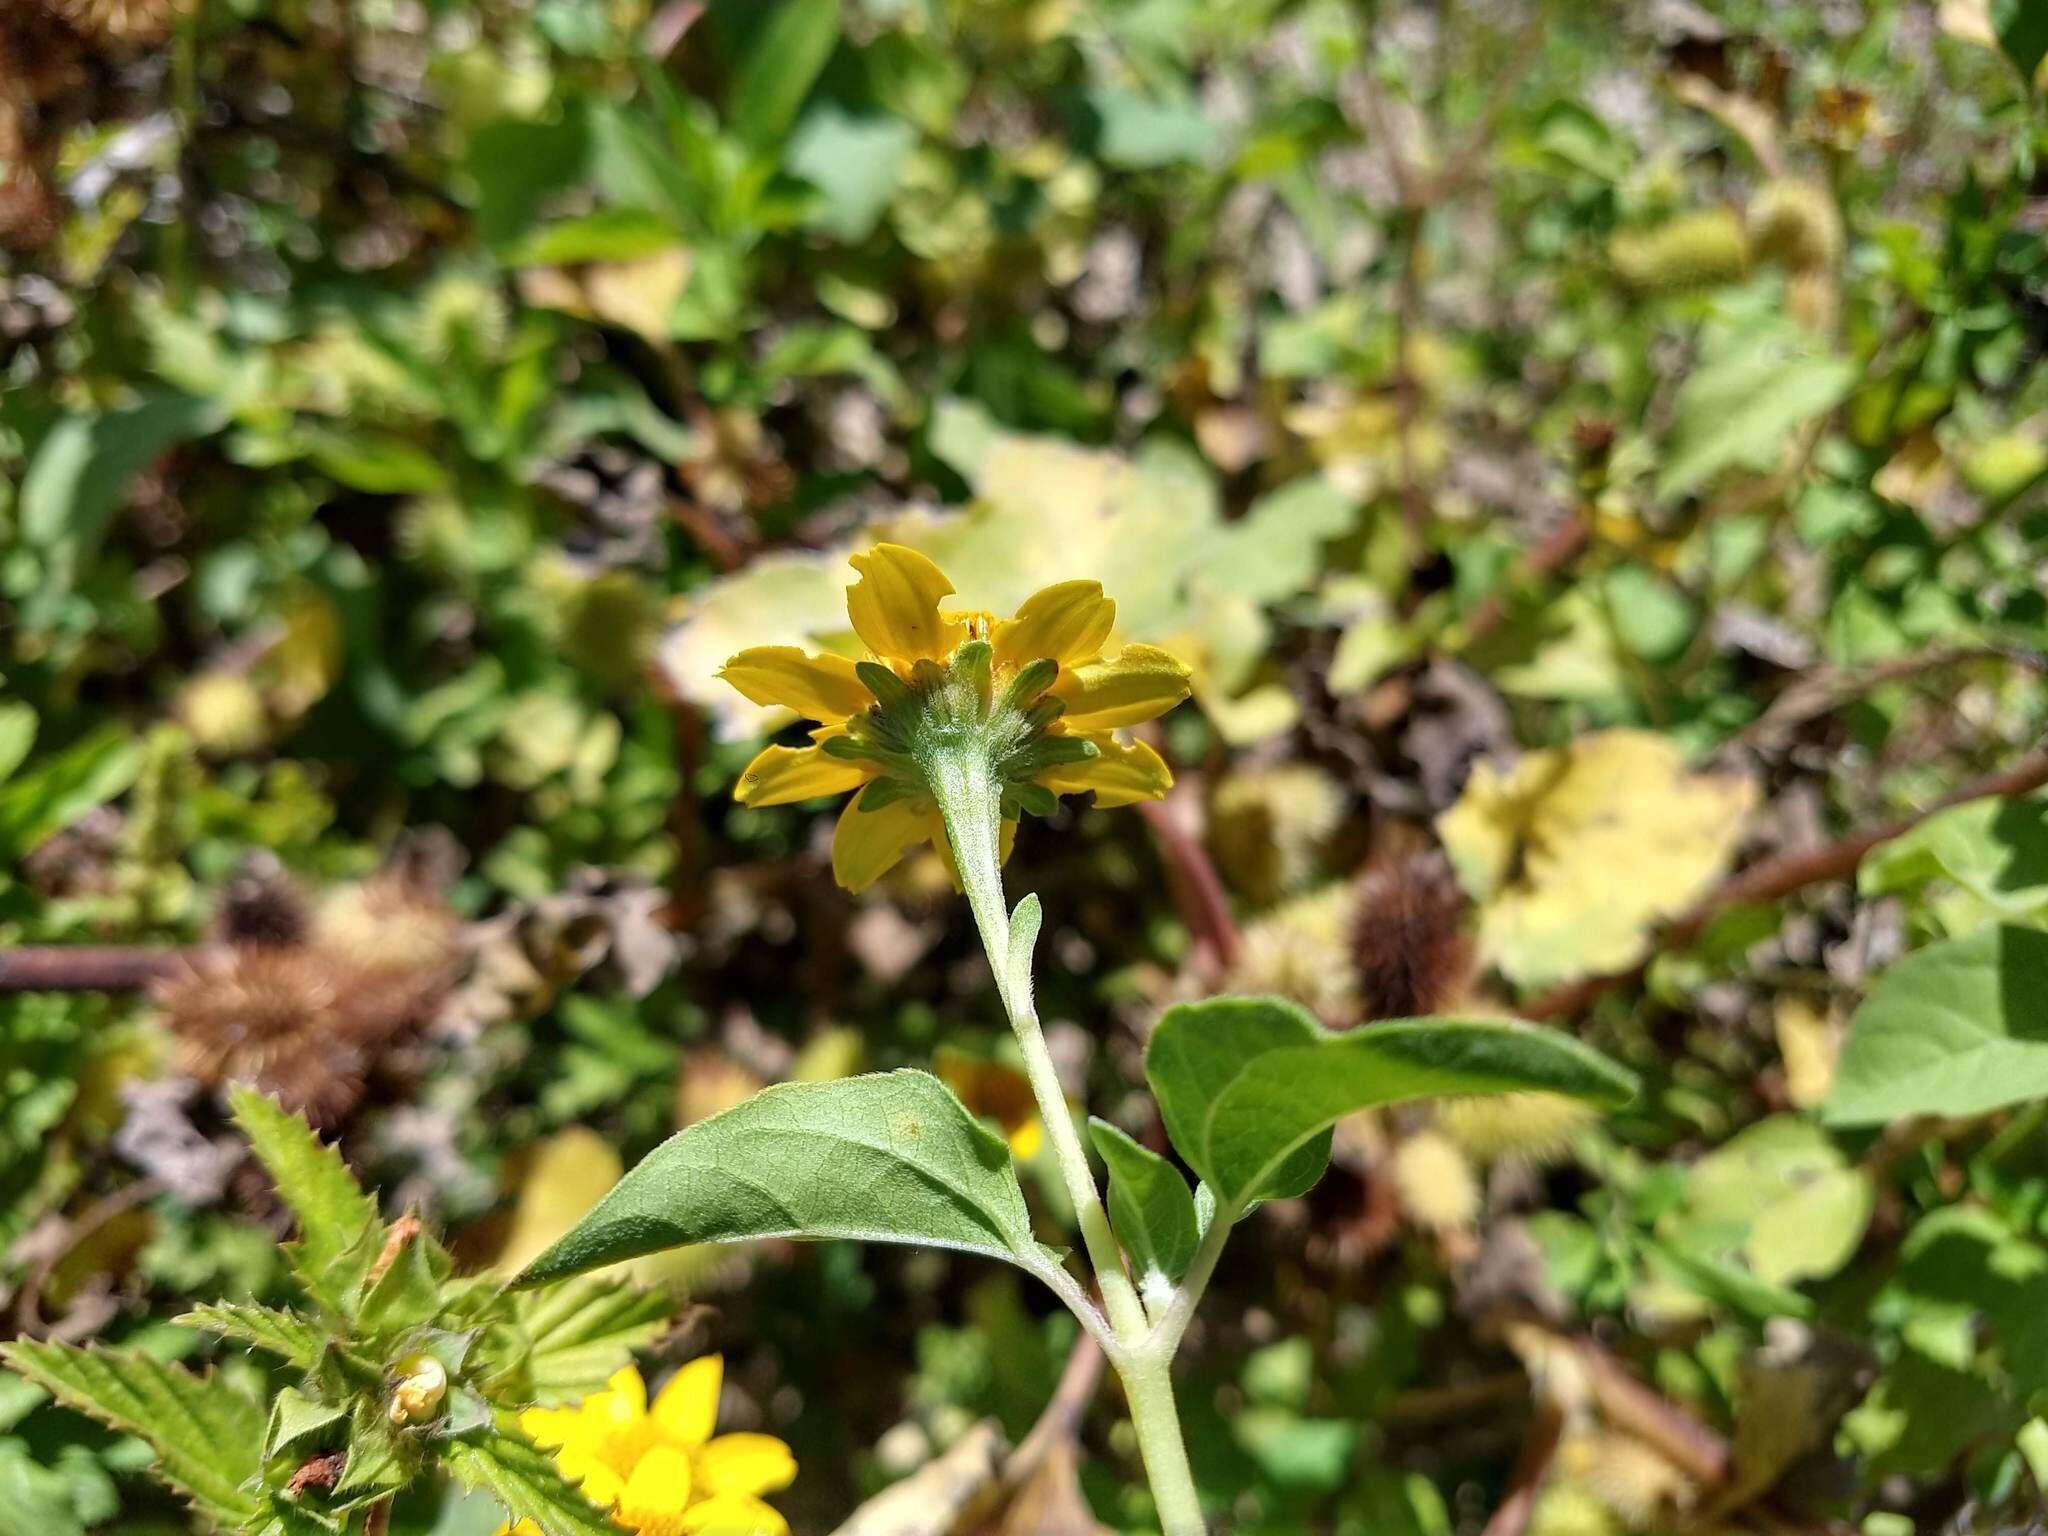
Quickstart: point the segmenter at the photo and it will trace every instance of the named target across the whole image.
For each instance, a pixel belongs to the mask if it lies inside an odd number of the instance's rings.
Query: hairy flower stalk
[[[756,703],[786,706],[819,723],[806,747],[769,746],[744,771],[736,796],[747,805],[766,805],[856,789],[839,821],[833,848],[834,875],[851,890],[870,883],[926,840],[947,854],[976,922],[1100,1290],[1109,1329],[1104,1348],[1121,1377],[1165,1536],[1200,1536],[1204,1526],[1172,1394],[1169,1366],[1187,1311],[1180,1296],[1155,1326],[1128,1273],[1036,1014],[1029,963],[1039,920],[1035,898],[1027,897],[1014,918],[1006,904],[1000,872],[1020,817],[1051,812],[1060,794],[1093,791],[1098,807],[1163,796],[1172,776],[1149,745],[1119,739],[1116,729],[1156,717],[1187,697],[1188,671],[1166,652],[1136,644],[1104,656],[1116,609],[1094,581],[1063,582],[1029,597],[1011,619],[938,608],[953,588],[936,566],[911,550],[886,544],[852,560],[862,578],[848,592],[849,618],[868,655],[858,660],[763,646],[732,657],[723,676]]]

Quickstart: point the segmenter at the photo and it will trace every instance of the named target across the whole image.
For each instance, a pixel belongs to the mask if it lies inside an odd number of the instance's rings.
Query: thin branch
[[[1159,802],[1140,802],[1138,809],[1150,827],[1167,870],[1171,894],[1198,947],[1206,952],[1213,972],[1227,971],[1237,963],[1243,940],[1221,878],[1192,823],[1196,814],[1193,789],[1184,783]]]
[[[1540,1393],[1539,1410],[1510,1479],[1508,1492],[1483,1529],[1482,1536],[1521,1536],[1528,1526],[1562,1440],[1565,1418],[1562,1408]]]
[[[1858,667],[1824,667],[1794,679],[1736,739],[1742,744],[1770,748],[1781,745],[1799,726],[1849,704],[1876,689],[1932,671],[1980,660],[2003,660],[2034,672],[2048,672],[2048,654],[2021,647],[1998,645],[1942,646]]]
[[[1527,1396],[1528,1378],[1520,1371],[1498,1373],[1475,1381],[1433,1387],[1413,1388],[1395,1394],[1380,1415],[1380,1423],[1391,1426],[1420,1425],[1464,1416],[1476,1411],[1497,1409]]]
[[[193,950],[119,946],[34,946],[0,952],[0,993],[35,991],[128,991],[140,989],[175,972],[197,952]]]
[[[1056,1443],[1076,1438],[1100,1382],[1106,1357],[1093,1336],[1084,1331],[1075,1341],[1054,1392],[1035,1424],[1005,1463],[1002,1476],[1005,1486],[1013,1490],[1022,1488],[1036,1472]]]
[[[1501,584],[1475,607],[1464,626],[1464,642],[1467,647],[1488,637],[1508,617],[1508,591],[1515,586],[1530,585],[1549,576],[1576,557],[1587,546],[1590,531],[1587,519],[1575,511],[1561,522],[1525,555],[1520,568],[1510,582]]]
[[[1589,1340],[1579,1340],[1576,1345],[1601,1413],[1611,1422],[1646,1442],[1704,1487],[1722,1483],[1732,1467],[1732,1454],[1726,1440],[1698,1419],[1637,1380],[1619,1360]]]
[[[2048,750],[2035,750],[2010,769],[1978,778],[1941,798],[1919,813],[1814,849],[1766,859],[1730,878],[1690,911],[1673,922],[1660,935],[1657,950],[1680,948],[1696,938],[1714,918],[1730,908],[1777,900],[1813,885],[1851,877],[1868,852],[1909,832],[1938,812],[1979,799],[2025,794],[2048,783]],[[1542,994],[1519,1010],[1523,1017],[1538,1021],[1574,1016],[1606,993],[1636,981],[1648,970],[1649,958],[1626,970],[1585,978]]]

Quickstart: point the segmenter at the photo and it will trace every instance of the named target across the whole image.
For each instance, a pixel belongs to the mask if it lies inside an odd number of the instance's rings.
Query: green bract
[[[917,660],[907,681],[889,667],[873,661],[857,662],[855,671],[879,702],[848,720],[848,734],[827,739],[822,746],[831,757],[875,764],[881,772],[860,794],[859,806],[869,812],[906,799],[930,802],[969,783],[994,786],[1006,821],[1023,812],[1049,815],[1057,803],[1053,793],[1032,780],[1049,768],[1094,760],[1100,749],[1083,737],[1048,735],[1046,729],[1065,712],[1065,702],[1046,693],[1059,674],[1058,663],[1043,657],[1021,668],[997,691],[992,673],[993,648],[983,639],[963,644],[947,663]]]

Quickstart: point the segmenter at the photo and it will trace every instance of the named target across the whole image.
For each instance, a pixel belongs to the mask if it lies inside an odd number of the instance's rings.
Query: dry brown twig
[[[1237,963],[1243,942],[1223,882],[1200,837],[1199,824],[1201,813],[1196,785],[1185,779],[1161,801],[1140,803],[1138,808],[1152,832],[1166,867],[1172,898],[1195,939],[1197,971],[1211,981]]]

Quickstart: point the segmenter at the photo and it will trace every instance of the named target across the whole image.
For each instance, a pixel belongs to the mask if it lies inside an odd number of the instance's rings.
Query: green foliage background
[[[1048,914],[1044,1011],[1103,1118],[1143,1139],[1142,1040],[1166,1004],[1215,987],[1288,991],[1343,1026],[1385,958],[1301,906],[1431,835],[1478,763],[1639,729],[1756,787],[1721,865],[1796,855],[1924,808],[2038,747],[2048,632],[2048,254],[2039,6],[1863,0],[1405,5],[1367,0],[720,0],[13,0],[0,40],[0,945],[201,944],[256,851],[315,893],[433,848],[472,975],[333,1130],[365,1181],[449,1227],[461,1263],[499,1258],[547,1159],[587,1127],[632,1162],[685,1119],[760,1084],[961,1055],[959,1082],[1002,1082],[1002,1025],[958,904],[928,868],[857,904],[828,886],[824,812],[736,810],[727,795],[758,731],[707,674],[740,644],[832,635],[844,546],[912,528],[967,589],[1099,574],[1142,636],[1190,655],[1201,686],[1163,738],[1199,801],[1246,959],[1219,974],[1145,821],[1082,810],[1027,828],[1011,876]],[[1186,1372],[1187,1415],[1207,1493],[1247,1531],[1478,1531],[1509,1481],[1528,1418],[1529,1324],[1602,1350],[1733,1447],[1734,1474],[1642,1506],[1605,1418],[1566,1445],[1542,1529],[1717,1528],[1758,1514],[1881,1535],[2037,1508],[2048,1467],[2043,815],[2034,780],[1923,825],[1833,881],[1753,892],[1566,1019],[1649,1084],[1638,1104],[1542,1163],[1471,1156],[1480,1209],[1446,1236],[1387,1173],[1428,1122],[1381,1121],[1308,1202],[1274,1202],[1225,1266]],[[10,1327],[254,1370],[174,1319],[199,1304],[277,1298],[276,1207],[246,1179],[182,1194],[121,1135],[142,1085],[178,1070],[161,1010],[122,990],[0,994],[0,1275]],[[663,1275],[707,1306],[680,1349],[725,1349],[742,1414],[796,1447],[795,1526],[820,1532],[986,1415],[1021,1437],[1054,1385],[1073,1330],[1017,1279],[974,1260],[833,1245],[684,1260]],[[0,1379],[0,1504],[49,1530],[181,1528],[134,1448]],[[1148,1512],[1116,1403],[1089,1416],[1081,1482],[1101,1523],[1139,1531]],[[1508,1009],[1609,965],[1554,951],[1527,969],[1490,952],[1477,996]],[[1794,1080],[1860,1005],[1829,1094]],[[490,1516],[452,1498],[401,1518],[448,1533]],[[1026,1164],[1043,1237],[1058,1230],[1058,1179]],[[202,1142],[228,1129],[210,1089],[181,1111]]]

